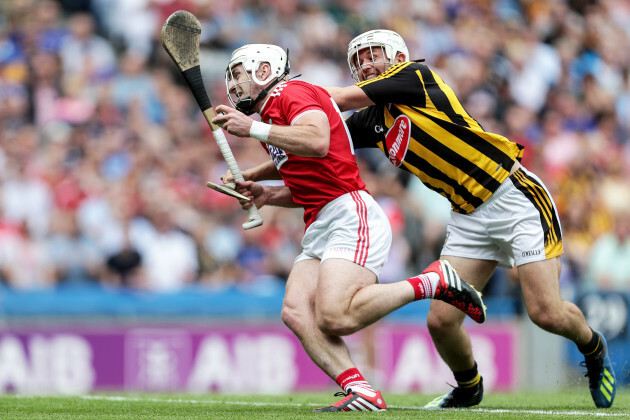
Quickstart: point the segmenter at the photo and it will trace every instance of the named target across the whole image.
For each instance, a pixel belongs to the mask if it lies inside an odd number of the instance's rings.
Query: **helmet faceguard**
[[[290,65],[288,59],[288,49],[286,52],[278,46],[266,44],[249,44],[235,50],[232,54],[231,59],[226,70],[225,81],[229,102],[238,110],[249,116],[253,113],[253,108],[258,101],[265,97],[268,91],[272,88],[289,73]],[[242,65],[247,79],[234,84],[230,90],[230,85],[234,79],[233,70],[238,64]],[[256,73],[262,63],[268,63],[271,69],[271,74],[264,80],[259,80]],[[252,82],[260,86],[263,86],[271,82],[270,86],[262,90],[254,100],[252,97],[253,86]]]
[[[397,53],[403,53],[406,60],[409,60],[409,53],[406,44],[400,35],[395,32],[388,30],[379,29],[366,32],[354,38],[349,44],[347,58],[353,79],[359,83],[359,71],[362,71],[359,61],[359,51],[370,47],[370,54],[373,58],[372,52],[374,48],[381,48],[386,61],[382,62],[375,62],[372,57],[372,65],[380,63],[385,65],[385,69],[394,64]]]

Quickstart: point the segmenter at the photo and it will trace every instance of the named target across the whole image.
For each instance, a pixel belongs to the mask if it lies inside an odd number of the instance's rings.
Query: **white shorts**
[[[554,202],[546,188],[537,176],[522,167],[504,181],[490,198],[475,210],[468,215],[452,212],[447,228],[447,236],[441,255],[498,261],[499,265],[510,268],[528,263],[552,258],[563,254],[561,226]]]
[[[317,216],[316,220],[308,227],[302,240],[303,252],[295,258],[295,263],[308,259],[318,259],[323,261],[329,258],[338,258],[348,260],[367,268],[378,276],[384,265],[387,261],[392,240],[392,233],[389,221],[385,214],[370,194],[364,191],[355,191],[341,196],[324,206]]]

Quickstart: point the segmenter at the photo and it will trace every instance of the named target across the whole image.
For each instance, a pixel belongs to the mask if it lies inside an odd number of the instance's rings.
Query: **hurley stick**
[[[243,177],[223,132],[222,128],[210,122],[216,115],[211,103],[204,85],[200,69],[199,48],[201,26],[198,20],[192,13],[180,10],[168,17],[163,26],[161,33],[162,45],[180,70],[211,129],[215,140],[233,176],[236,181],[244,181]],[[249,220],[242,225],[245,230],[261,225],[263,221],[254,203],[249,209]],[[220,192],[242,199],[248,199],[226,184],[222,186],[214,183],[207,183],[208,186]]]

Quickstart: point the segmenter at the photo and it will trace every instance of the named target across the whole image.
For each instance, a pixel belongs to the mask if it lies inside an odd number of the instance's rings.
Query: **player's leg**
[[[364,267],[342,258],[329,258],[322,262],[321,269],[320,283],[318,288],[316,302],[316,311],[320,328],[327,333],[337,335],[349,335],[376,321],[396,309],[414,300],[414,290],[409,282],[399,282],[387,284],[376,284],[377,279],[375,273]]]
[[[380,392],[373,389],[351,360],[348,349],[341,337],[323,333],[317,324],[315,314],[315,304],[320,264],[320,259],[307,259],[297,262],[294,266],[288,279],[286,289],[282,312],[283,321],[301,341],[303,347],[312,360],[344,390],[342,399],[329,406],[314,411],[351,411],[355,410],[370,411],[381,411],[386,410],[386,405]]]
[[[334,335],[349,334],[365,326],[406,303],[412,302],[415,298],[415,291],[408,281],[384,285],[376,284],[376,276],[372,271],[353,262],[340,258],[329,258],[322,262],[315,302],[315,310],[318,328],[326,334]],[[366,381],[362,380],[363,385],[359,388],[355,385],[349,385],[343,389],[347,392],[349,387],[354,391],[375,399],[375,391],[370,387],[367,391],[364,387],[369,386]],[[464,317],[464,313],[458,309],[443,302],[447,306]],[[476,386],[479,381],[471,385]],[[456,293],[449,289],[451,293]]]
[[[449,392],[428,403],[424,408],[452,408],[476,406],[480,403],[483,397],[483,386],[482,379],[478,372],[470,338],[463,326],[464,314],[452,306],[437,300],[432,300],[427,320],[427,325],[436,349],[444,361],[452,371],[458,386]],[[484,287],[497,265],[496,261],[481,260],[451,256],[442,257],[448,260],[462,278],[479,290]]]
[[[387,260],[391,238],[391,230],[386,216],[370,196],[362,196],[362,207],[367,208],[366,217],[352,217],[352,209],[338,209],[330,226],[332,231],[323,254],[318,289],[317,302],[319,326],[327,333],[333,335],[345,335],[352,334],[406,304],[421,299],[442,299],[470,316],[478,322],[485,321],[485,308],[478,292],[460,278],[448,262],[436,261],[424,270],[420,275],[393,283],[377,284],[377,276]],[[362,231],[361,222],[367,218],[365,237],[356,233]],[[358,242],[364,245],[358,247]]]
[[[321,328],[316,319],[317,292],[322,286],[322,261],[334,255],[343,255],[347,264],[355,265],[363,270],[360,275],[367,284],[376,282],[376,274],[352,262],[355,257],[364,263],[374,264],[377,270],[383,265],[386,259],[391,239],[391,231],[385,217],[382,228],[370,229],[370,215],[382,213],[372,198],[366,193],[353,192],[340,197],[325,206],[319,213],[316,221],[308,227],[302,240],[303,252],[297,257],[287,285],[282,315],[283,320],[299,338],[310,357],[320,367],[343,389],[343,399],[329,406],[314,411],[349,411],[353,410],[372,411],[386,410],[386,406],[380,393],[372,388],[351,361],[347,347],[339,335]],[[338,278],[345,278],[345,271],[334,273]],[[345,232],[350,232],[352,241],[345,241]],[[360,274],[350,273],[352,283]],[[374,251],[370,258],[366,258],[370,250]],[[377,244],[370,247],[373,239]]]
[[[346,259],[330,258],[321,263],[315,296],[314,309],[318,332],[321,336],[329,337],[328,342],[344,341],[338,336],[352,328],[347,321],[350,317],[343,314],[342,307],[347,307],[352,293],[361,288],[376,283],[376,275],[370,270]],[[316,410],[318,411],[351,411],[355,410],[372,411],[386,410],[386,405],[379,391],[375,390],[352,363],[349,358],[344,355],[342,361],[335,357],[338,361],[329,374],[339,385],[344,391],[343,398],[331,406]],[[322,345],[313,350],[318,351],[326,350]],[[339,319],[334,318],[336,313]],[[334,358],[329,356],[330,361]]]
[[[471,369],[475,363],[469,337],[462,324],[465,318],[464,314],[452,306],[440,301],[434,300],[431,304],[427,320],[427,325],[433,341],[439,353],[448,366],[455,372]],[[444,256],[443,258],[448,260],[462,278],[479,290],[483,288],[492,274],[497,264],[496,261],[479,260],[452,256]]]
[[[571,339],[579,345],[587,343],[592,338],[592,332],[579,308],[573,303],[563,300],[560,294],[559,281],[561,262],[560,257],[555,257],[551,259],[524,264],[517,267],[526,309],[532,322],[544,330]]]
[[[440,299],[443,304],[452,308],[461,314],[463,319],[467,314],[478,322],[485,321],[485,307],[479,293],[467,283],[462,280],[446,261],[437,261],[432,264],[420,275],[399,282],[384,284],[376,284],[376,275],[371,271],[342,258],[329,258],[322,263],[317,300],[319,326],[324,332],[334,335],[349,335],[371,324],[408,303],[421,299]]]
[[[560,256],[563,252],[561,227],[555,205],[547,189],[538,177],[524,168],[521,168],[510,177],[513,187],[506,202],[513,207],[514,222],[520,228],[511,230],[515,233],[509,239],[518,269],[519,279],[529,317],[537,325],[545,330],[573,340],[584,355],[591,394],[597,407],[611,407],[617,390],[614,371],[610,362],[604,337],[589,327],[581,311],[575,304],[563,300],[560,294],[559,281],[561,266]]]
[[[315,297],[317,286],[317,279],[321,260],[315,259],[307,259],[296,263],[291,271],[287,282],[281,317],[283,321],[294,333],[300,340],[306,352],[317,365],[334,380],[339,373],[353,366],[347,347],[340,337],[328,335],[321,332],[317,325],[315,317]]]
[[[575,342],[579,349],[585,356],[585,365],[589,379],[589,387],[596,406],[602,408],[610,407],[613,403],[616,391],[616,380],[614,371],[608,355],[605,338],[599,333],[592,330],[587,323],[581,310],[573,303],[562,299],[559,287],[559,277],[561,266],[560,256],[551,259],[523,264],[518,267],[519,278],[527,311],[530,318],[536,325],[548,332],[562,336]]]
[[[442,250],[442,256],[450,261],[461,277],[479,290],[483,288],[497,266],[511,267],[515,262],[509,251],[509,247],[498,244],[495,235],[501,232],[502,227],[501,222],[508,224],[514,219],[511,214],[503,215],[506,211],[500,207],[501,196],[514,187],[510,181],[505,181],[492,197],[470,214],[460,214],[452,211],[447,227],[447,239]],[[438,352],[452,371],[458,386],[450,392],[427,404],[425,408],[451,408],[475,406],[481,402],[483,395],[483,383],[478,371],[470,338],[463,326],[464,317],[441,302],[432,302],[427,321],[428,328]]]

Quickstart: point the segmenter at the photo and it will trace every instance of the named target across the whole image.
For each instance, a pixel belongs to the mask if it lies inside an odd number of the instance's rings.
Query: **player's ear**
[[[404,53],[400,52],[396,55],[395,59],[395,63],[399,63],[408,61],[408,57],[406,57]]]
[[[268,78],[271,73],[271,69],[269,63],[266,63],[266,62],[261,64],[257,72],[257,76],[259,80],[264,81]]]

